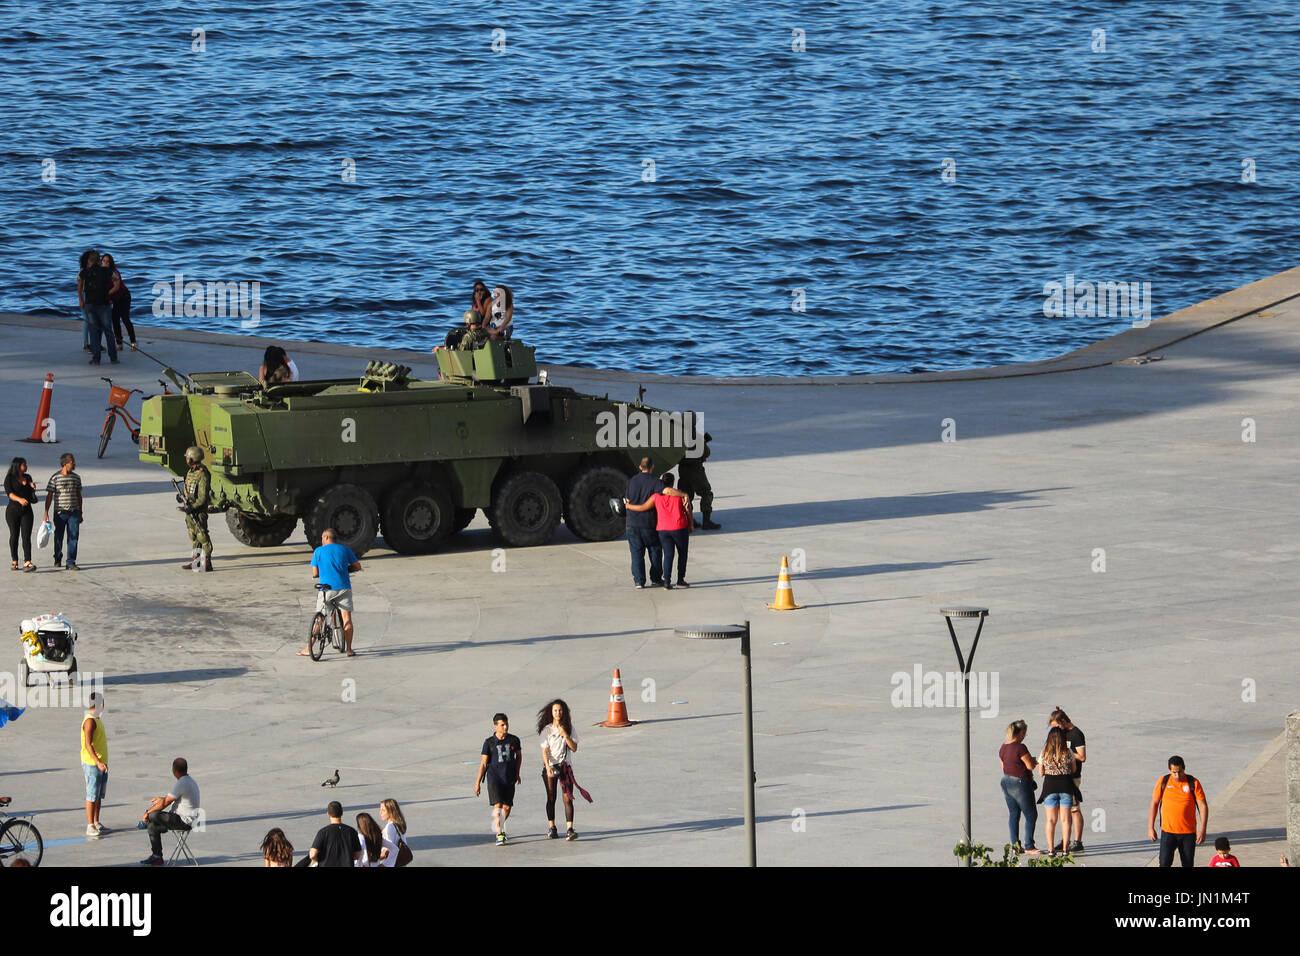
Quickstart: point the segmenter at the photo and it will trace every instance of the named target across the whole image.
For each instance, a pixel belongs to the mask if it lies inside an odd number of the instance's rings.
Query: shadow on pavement
[[[1228,837],[1233,845],[1263,843],[1286,840],[1286,831],[1285,827],[1242,830],[1214,831],[1213,835],[1207,835],[1206,842],[1197,847],[1198,852],[1207,849],[1212,853],[1213,849],[1213,837],[1222,836]],[[1140,853],[1153,857],[1158,855],[1160,842],[1143,839],[1130,841],[1105,844],[1097,844],[1087,843],[1085,852],[1077,856],[1086,863],[1087,856],[1102,855],[1118,855]]]
[[[554,641],[564,641],[581,639],[651,634],[660,631],[673,631],[668,627],[660,627],[613,632],[601,632],[581,634],[558,634],[492,641],[457,641],[421,644],[409,644],[386,648],[362,649],[358,651],[358,657],[363,653],[368,657],[394,656],[408,653],[429,652],[444,653],[473,647],[524,646]]]
[[[104,685],[160,684],[165,683],[200,681],[243,676],[250,670],[245,667],[230,667],[228,668],[216,668],[155,672],[151,673],[114,675],[103,679]]]
[[[52,768],[47,768],[33,769],[14,771],[0,771],[0,776],[13,776],[31,774],[55,772],[60,772],[69,768],[64,767],[56,767]]]
[[[742,712],[728,712],[724,713],[695,715],[667,718],[657,718],[643,719],[635,721],[638,725],[643,724],[652,724],[699,719],[706,719],[720,717],[740,716]]]
[[[937,562],[917,562],[848,566],[836,568],[828,568],[791,574],[792,585],[804,580],[815,580],[854,577],[891,573],[927,570],[965,565],[987,560],[982,558]],[[775,583],[775,573],[743,578],[732,578],[716,580],[711,579],[699,584],[692,583],[690,589],[718,587],[765,582]]]
[[[1018,491],[949,492],[791,503],[730,509],[726,513],[728,530],[766,530],[900,518],[910,518],[991,510],[1002,506],[1036,501],[1042,493],[1069,489],[1063,486]]]
[[[590,837],[584,833],[581,839],[589,842],[648,834],[678,832],[700,832],[726,829],[744,826],[744,817],[734,816],[613,830],[593,831]],[[821,817],[880,812],[925,807],[929,804],[904,804],[807,813],[806,817]],[[791,819],[788,814],[756,816],[756,824],[777,822],[788,823]]]

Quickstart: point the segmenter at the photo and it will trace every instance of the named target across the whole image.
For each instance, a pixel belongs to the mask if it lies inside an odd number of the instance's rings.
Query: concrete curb
[[[712,386],[806,386],[910,384],[1015,378],[1097,368],[1153,352],[1300,297],[1300,267],[1295,267],[1153,321],[1149,326],[1126,331],[1052,359],[1013,365],[927,373],[797,377],[678,375],[607,370],[578,366],[542,365],[567,380]],[[372,352],[404,364],[431,363],[430,352],[230,334],[135,325],[139,332],[158,339],[257,348],[279,343],[293,352],[353,357],[357,351]],[[0,325],[49,329],[65,326],[74,332],[80,324],[78,320],[42,314],[25,315],[0,312]]]

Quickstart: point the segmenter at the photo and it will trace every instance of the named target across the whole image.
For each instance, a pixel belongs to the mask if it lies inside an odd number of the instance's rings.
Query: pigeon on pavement
[[[339,771],[337,768],[334,772],[333,776],[325,780],[321,785],[323,787],[328,787],[333,788],[339,783],[340,777]]]

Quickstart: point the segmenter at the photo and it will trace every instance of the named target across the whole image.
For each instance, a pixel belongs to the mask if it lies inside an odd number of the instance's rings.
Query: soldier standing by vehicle
[[[186,514],[186,525],[190,538],[193,557],[190,563],[181,566],[187,570],[193,570],[198,559],[197,552],[202,549],[202,571],[208,572],[212,571],[211,556],[212,548],[207,523],[207,509],[210,502],[210,471],[202,464],[203,450],[196,446],[191,446],[186,450],[185,459],[189,469],[185,477],[183,494],[177,496],[181,503],[180,509]]]
[[[718,530],[722,526],[712,521],[711,516],[712,512],[713,494],[703,463],[710,455],[709,443],[713,437],[707,432],[704,436],[703,454],[698,458],[687,457],[682,459],[678,466],[679,476],[679,488],[689,496],[699,498],[702,520],[700,527],[705,530]]]

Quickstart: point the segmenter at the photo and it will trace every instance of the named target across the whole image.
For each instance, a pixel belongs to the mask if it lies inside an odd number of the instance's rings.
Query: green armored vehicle
[[[153,396],[143,404],[139,457],[183,476],[185,448],[194,444],[206,449],[214,510],[225,510],[229,529],[242,543],[259,548],[283,544],[302,519],[308,542],[315,548],[328,527],[358,555],[370,549],[379,533],[393,550],[408,554],[429,553],[471,522],[481,507],[499,538],[513,547],[549,542],[561,519],[579,539],[608,541],[624,533],[624,518],[611,507],[611,499],[620,500],[641,456],[649,454],[660,471],[703,452],[703,432],[692,413],[668,413],[636,402],[624,403],[536,380],[534,349],[517,341],[492,342],[473,350],[438,349],[439,381],[418,381],[405,366],[371,362],[359,380],[298,381],[265,387],[243,371],[191,374],[180,395]]]

